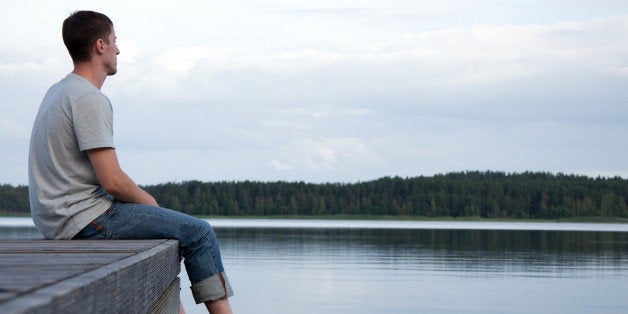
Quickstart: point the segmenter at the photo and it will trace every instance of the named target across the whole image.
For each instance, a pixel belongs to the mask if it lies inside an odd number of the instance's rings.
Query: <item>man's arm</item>
[[[122,170],[119,164],[116,153],[114,148],[99,148],[86,151],[101,186],[111,195],[115,198],[123,202],[144,204],[158,206],[156,200],[149,194],[134,183]]]

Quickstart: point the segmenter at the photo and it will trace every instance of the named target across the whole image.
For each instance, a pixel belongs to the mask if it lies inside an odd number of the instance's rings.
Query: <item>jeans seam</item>
[[[118,239],[123,239],[121,235],[114,231],[107,228],[100,224],[95,220],[90,222],[90,225],[94,227],[99,232],[104,235],[105,239],[111,239],[109,238]],[[111,210],[108,210],[104,213],[108,215],[112,214]]]

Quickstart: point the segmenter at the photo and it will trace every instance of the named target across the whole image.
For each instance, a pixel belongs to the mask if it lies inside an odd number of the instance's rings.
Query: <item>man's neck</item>
[[[107,74],[103,70],[95,66],[89,62],[80,63],[74,64],[74,70],[71,72],[82,77],[89,81],[93,85],[100,90],[107,76]]]

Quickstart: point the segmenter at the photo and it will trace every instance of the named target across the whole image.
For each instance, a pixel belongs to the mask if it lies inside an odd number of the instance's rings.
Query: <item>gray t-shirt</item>
[[[103,213],[111,206],[112,197],[102,189],[85,150],[107,147],[114,147],[113,138],[113,115],[110,101],[94,86],[81,76],[70,74],[51,87],[46,94],[40,106],[31,135],[29,161],[29,190],[30,208],[34,223],[46,239],[70,239],[92,221]]]

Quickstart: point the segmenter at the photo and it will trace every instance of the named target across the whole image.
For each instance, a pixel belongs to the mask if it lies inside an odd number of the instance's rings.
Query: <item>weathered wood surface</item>
[[[178,253],[178,242],[173,240],[103,240],[65,241],[17,239],[1,239],[0,244],[0,313],[125,313],[170,312],[174,302],[178,309],[179,297],[179,282],[177,277],[180,271],[180,263]]]
[[[156,303],[152,307],[149,313],[153,314],[164,313],[178,313],[179,309],[180,301],[180,281],[178,277],[177,277]]]

